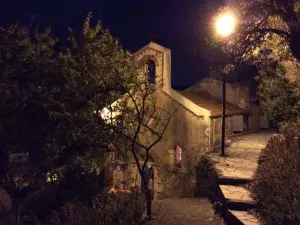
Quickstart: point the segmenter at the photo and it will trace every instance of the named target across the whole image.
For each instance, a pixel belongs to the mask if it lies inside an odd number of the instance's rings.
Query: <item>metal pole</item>
[[[223,72],[222,77],[222,135],[221,146],[222,156],[225,156],[225,120],[226,106],[225,101],[226,103],[226,88],[225,75]]]

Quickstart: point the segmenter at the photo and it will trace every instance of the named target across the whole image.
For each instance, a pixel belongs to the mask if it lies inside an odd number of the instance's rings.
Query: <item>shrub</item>
[[[30,218],[26,216],[25,217],[21,217],[19,212],[16,210],[14,210],[9,213],[0,215],[0,217],[1,225],[47,225],[37,220],[39,219],[34,218]]]
[[[264,158],[263,162],[259,165],[254,178],[254,181],[250,188],[251,188],[252,196],[257,203],[262,222],[266,224],[270,224],[274,225],[279,224],[300,224],[300,126],[300,122],[286,123],[281,126],[279,134],[273,136],[269,141],[266,147],[263,151]]]
[[[130,193],[123,193],[121,192],[116,194],[111,194],[99,196],[94,199],[94,203],[92,208],[89,208],[82,204],[75,204],[69,203],[64,206],[59,212],[54,212],[51,221],[51,225],[66,225],[64,224],[73,225],[134,225],[141,224],[143,220],[143,216],[145,212],[145,202],[144,198],[141,194],[136,192]]]
[[[145,200],[142,194],[135,192],[130,193],[124,193],[110,194],[99,196],[94,199],[93,206],[91,207],[81,202],[70,202],[66,204],[58,211],[54,211],[48,219],[43,222],[39,221],[35,218],[29,217],[20,217],[20,214],[16,211],[6,215],[0,215],[1,225],[23,225],[27,224],[34,225],[135,225],[142,224],[145,211]]]
[[[217,190],[218,186],[217,181],[217,173],[211,160],[204,156],[202,156],[196,167],[196,185],[195,196],[200,197],[207,197],[211,200],[215,200],[216,198]]]

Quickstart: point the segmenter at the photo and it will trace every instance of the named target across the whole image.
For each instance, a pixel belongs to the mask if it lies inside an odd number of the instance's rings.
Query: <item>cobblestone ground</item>
[[[247,134],[235,137],[231,146],[225,149],[225,151],[228,157],[222,157],[219,152],[215,152],[210,154],[209,156],[215,163],[216,168],[219,174],[226,177],[233,177],[243,179],[252,179],[256,170],[258,163],[259,156],[262,150],[266,145],[269,139],[275,132],[271,130],[267,130],[254,133]]]
[[[258,166],[258,161],[262,150],[266,145],[271,136],[274,134],[274,130],[265,130],[261,131],[237,136],[232,138],[232,145],[225,150],[228,157],[224,157],[220,156],[220,153],[211,153],[210,157],[215,163],[215,167],[218,173],[219,178],[221,176],[229,178],[235,178],[236,180],[243,179],[247,179],[248,181],[252,181],[255,173]],[[225,185],[220,185],[220,188],[225,198],[226,199],[233,203],[242,203],[252,205],[255,203],[251,197],[251,195],[246,185],[236,186],[229,183]],[[233,215],[245,225],[253,225],[260,224],[258,219],[254,216],[248,211],[242,211],[236,204],[235,209],[233,206],[229,212]]]
[[[222,219],[218,218],[214,215],[214,211],[211,203],[207,199],[197,198],[187,198],[183,199],[165,199],[153,202],[153,217],[154,217],[153,221],[149,222],[148,225],[223,225]]]

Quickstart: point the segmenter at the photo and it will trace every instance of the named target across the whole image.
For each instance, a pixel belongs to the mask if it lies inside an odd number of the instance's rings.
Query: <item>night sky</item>
[[[134,51],[144,46],[150,41],[156,42],[172,50],[172,85],[176,87],[189,86],[204,77],[208,76],[208,70],[202,56],[201,52],[198,48],[200,35],[208,35],[199,31],[199,27],[209,26],[210,20],[217,9],[219,0],[119,0],[33,0],[0,0],[0,24],[4,25],[17,22],[28,23],[31,15],[39,14],[39,24],[43,25],[50,25],[58,37],[66,35],[68,26],[71,26],[79,30],[82,26],[84,20],[88,12],[93,12],[93,21],[101,21],[104,27],[110,30],[115,37],[119,39],[124,47],[132,51]]]

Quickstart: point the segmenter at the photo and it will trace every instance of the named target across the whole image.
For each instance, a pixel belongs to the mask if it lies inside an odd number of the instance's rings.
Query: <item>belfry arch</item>
[[[171,88],[171,63],[170,50],[159,45],[155,43],[151,42],[135,53],[133,55],[134,61],[138,68],[146,68],[141,72],[144,72],[147,77],[148,81],[152,83],[161,83],[163,88],[166,89]]]
[[[151,83],[153,84],[156,83],[156,66],[153,60],[148,60],[145,64],[145,73],[150,84]]]

